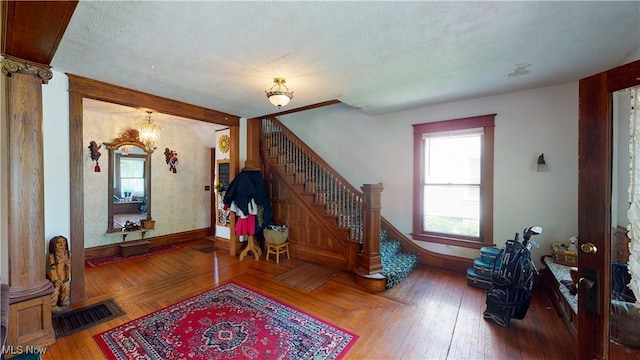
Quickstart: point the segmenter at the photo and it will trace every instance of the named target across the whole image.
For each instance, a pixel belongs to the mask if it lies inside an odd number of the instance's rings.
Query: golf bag
[[[490,277],[493,284],[487,291],[487,297],[486,301],[487,307],[483,314],[484,319],[489,319],[501,326],[507,327],[511,319],[524,319],[530,304],[534,279],[535,265],[531,259],[530,249],[532,244],[529,240],[530,236],[540,234],[543,230],[539,227],[531,227],[524,230],[523,235],[523,242],[519,242],[517,232],[514,239],[507,241],[504,248],[500,250],[493,264]]]

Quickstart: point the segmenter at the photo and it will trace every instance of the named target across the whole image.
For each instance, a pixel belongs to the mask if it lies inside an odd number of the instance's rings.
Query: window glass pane
[[[145,167],[145,158],[134,158],[120,157],[120,182],[121,196],[126,198],[126,195],[144,197],[145,195],[145,181],[144,177]]]
[[[423,230],[429,232],[434,232],[461,235],[473,237],[479,237],[480,204],[479,190],[479,186],[443,185],[424,185],[424,209]]]
[[[128,179],[122,178],[121,181],[122,197],[125,197],[125,192],[129,193],[133,196],[137,196],[144,197],[144,179],[132,178]]]
[[[414,170],[414,186],[413,223],[412,229],[413,239],[418,240],[467,247],[476,247],[476,243],[490,244],[493,239],[493,199],[482,197],[493,194],[494,128],[496,114],[486,115],[414,124],[414,158],[416,166]]]
[[[479,184],[481,171],[481,143],[482,135],[477,133],[473,134],[466,133],[457,135],[449,134],[444,134],[437,136],[429,136],[424,139],[425,159],[424,170],[425,168],[424,179],[426,184]]]
[[[139,158],[126,158],[122,157],[120,161],[120,173],[122,178],[144,178],[144,171],[145,159]]]

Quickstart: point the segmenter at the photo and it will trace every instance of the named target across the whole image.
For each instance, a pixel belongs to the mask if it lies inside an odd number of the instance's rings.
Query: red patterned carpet
[[[276,300],[234,283],[230,282],[128,323],[94,336],[95,340],[109,359],[152,359],[156,360],[175,359],[261,359],[341,359],[356,341],[358,336],[344,329],[339,328],[313,316],[292,308]]]

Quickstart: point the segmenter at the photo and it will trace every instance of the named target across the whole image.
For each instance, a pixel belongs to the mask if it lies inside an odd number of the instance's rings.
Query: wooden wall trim
[[[265,118],[271,118],[284,115],[310,110],[318,108],[337,104],[342,103],[341,101],[336,99],[337,100],[331,100],[319,103],[301,107],[283,111],[270,114],[256,117],[249,120],[259,120]]]
[[[83,140],[83,125],[82,102],[82,95],[77,93],[71,92],[69,96],[69,145],[70,179],[70,247],[72,264],[84,264],[84,252],[79,250],[84,249],[85,240],[84,235],[84,179],[83,170],[85,150]],[[73,303],[83,301],[85,296],[84,265],[74,266],[73,275],[70,287],[70,297]]]
[[[579,244],[590,242],[599,249],[595,254],[578,257],[579,277],[584,277],[584,268],[591,268],[601,272],[600,297],[600,313],[596,314],[582,310],[578,311],[577,354],[579,359],[609,358],[609,310],[611,281],[609,267],[611,256],[611,238],[612,234],[610,210],[611,200],[612,109],[612,92],[640,85],[640,60],[579,80],[579,168],[578,191],[578,222]],[[584,296],[578,296],[578,309],[585,309]]]
[[[239,126],[232,126],[229,130],[231,140],[229,153],[230,171],[230,176],[229,180],[233,181],[239,172],[240,168],[239,161],[240,161],[239,144],[240,133]],[[236,216],[235,212],[231,212],[230,217],[230,222],[229,226],[230,230],[229,248],[229,254],[232,256],[237,256],[240,252],[240,245],[239,238],[236,234],[235,230]]]
[[[9,55],[37,63],[49,65],[54,56],[60,42],[77,5],[78,1],[2,1],[2,32],[1,51],[3,55]]]
[[[231,171],[233,177],[238,171],[239,117],[172,100],[69,74],[67,74],[69,81],[69,103],[70,179],[70,190],[71,194],[70,203],[70,239],[73,264],[84,264],[85,257],[84,246],[84,236],[83,159],[85,152],[83,141],[83,99],[87,98],[124,105],[136,107],[142,107],[181,117],[229,126],[232,146],[230,152]],[[73,304],[85,299],[84,273],[84,266],[75,266],[71,286],[71,300]],[[229,248],[230,253],[235,254],[237,239],[232,229],[232,244]]]
[[[67,74],[69,81],[69,91],[83,94],[83,97],[104,101],[137,108],[143,106],[158,112],[175,116],[228,126],[239,126],[239,116],[225,113],[146,93],[86,78],[71,74]]]
[[[584,277],[584,268],[605,269],[605,259],[610,259],[609,251],[611,238],[610,214],[611,198],[611,178],[612,130],[610,94],[606,90],[606,77],[603,73],[579,81],[579,101],[580,105],[579,116],[579,171],[578,194],[578,230],[580,243],[590,242],[598,248],[598,253],[590,255],[578,257],[579,276]],[[577,332],[578,336],[578,358],[599,358],[608,352],[608,339],[609,317],[604,315],[603,310],[608,313],[609,309],[602,306],[599,316],[583,310],[578,312]],[[605,274],[601,274],[601,283],[599,289],[599,294],[602,304],[608,304],[610,296],[610,278]],[[578,296],[578,309],[585,309],[584,296]],[[591,341],[581,345],[580,340],[585,337],[592,337]],[[607,331],[593,331],[593,329],[607,329]]]
[[[167,245],[178,244],[182,242],[205,238],[211,232],[210,228],[205,228],[194,230],[145,238],[145,240],[149,240],[151,248]],[[87,260],[92,260],[120,254],[120,246],[123,242],[93,247],[84,249],[84,258]]]
[[[382,218],[382,228],[389,230],[389,237],[396,240],[400,241],[403,249],[418,253],[420,256],[420,264],[436,267],[457,272],[462,274],[466,273],[467,268],[473,266],[473,261],[474,260],[450,255],[436,253],[428,250],[418,245],[402,233],[383,217]]]

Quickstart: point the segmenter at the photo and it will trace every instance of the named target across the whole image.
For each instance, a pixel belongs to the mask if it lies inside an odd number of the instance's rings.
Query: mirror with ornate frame
[[[147,149],[139,139],[138,129],[126,129],[113,141],[105,144],[109,152],[108,163],[109,172],[108,183],[108,222],[107,233],[131,231],[150,228],[144,224],[152,221],[151,212],[151,155],[155,149]]]

